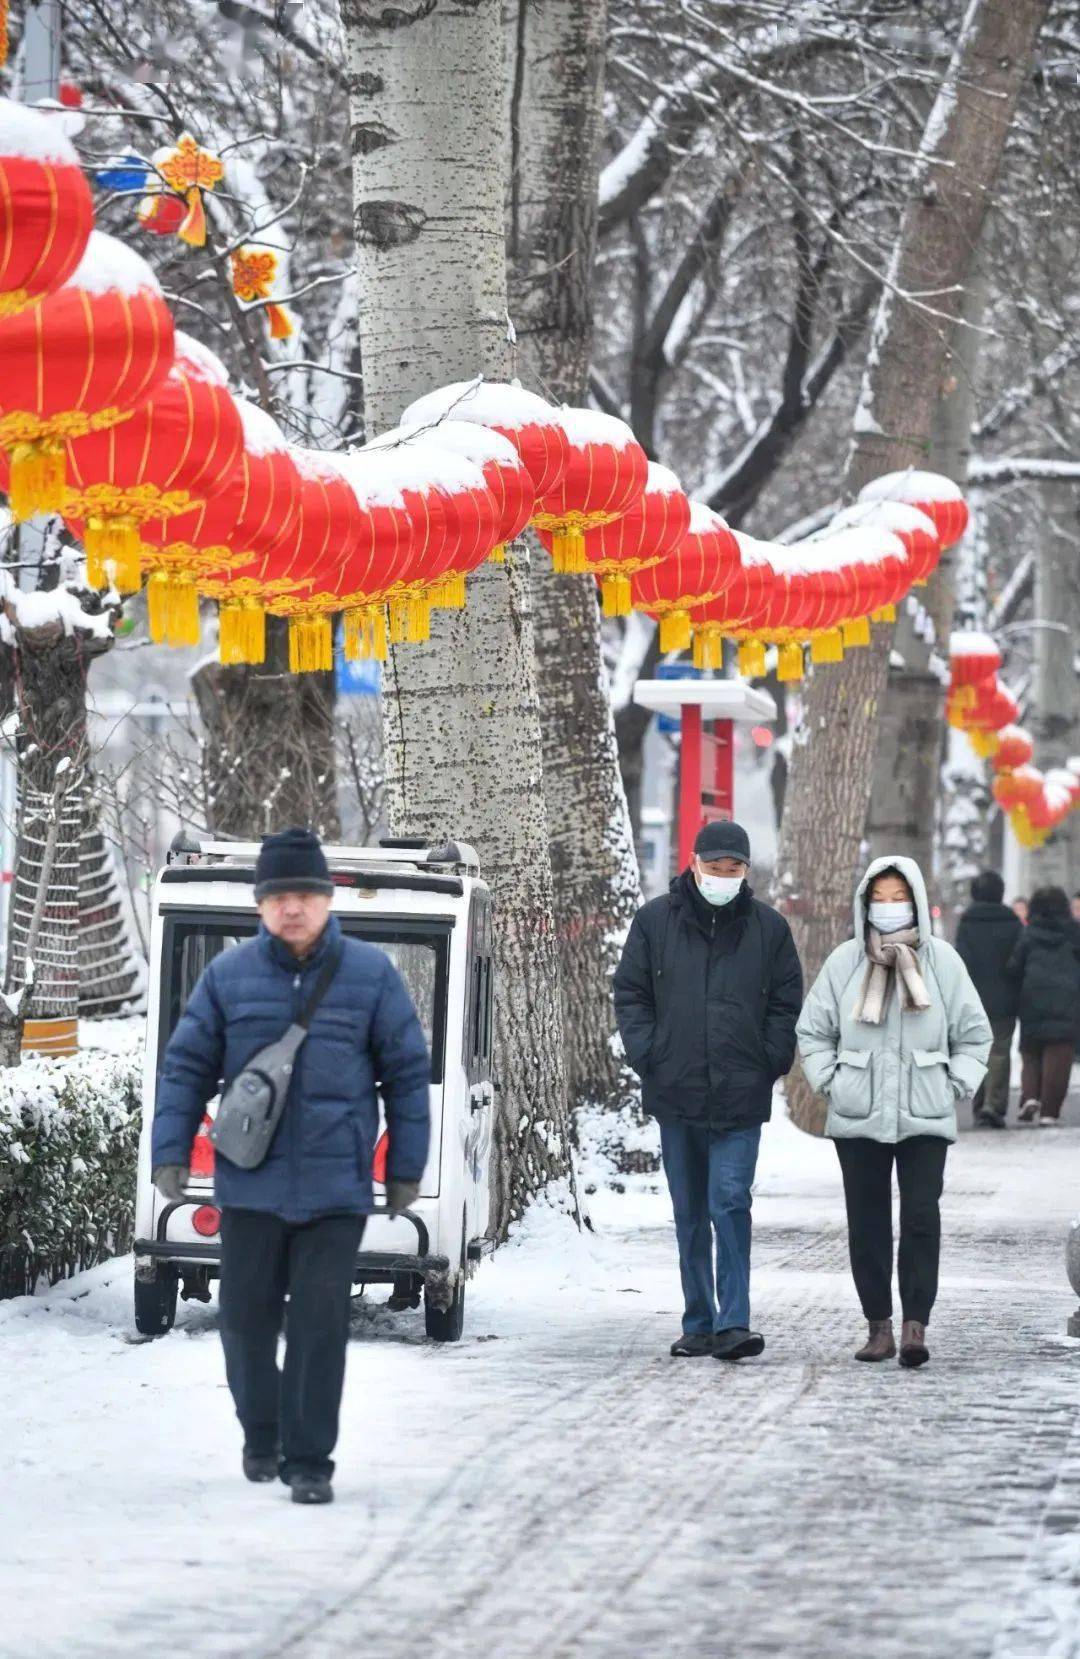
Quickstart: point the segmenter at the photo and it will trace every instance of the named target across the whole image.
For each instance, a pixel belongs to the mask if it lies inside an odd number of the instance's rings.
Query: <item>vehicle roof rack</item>
[[[399,866],[410,867],[422,872],[444,870],[467,876],[480,877],[480,866],[477,852],[467,843],[449,841],[432,847],[423,837],[394,838],[386,837],[375,848],[326,844],[323,849],[331,870],[376,870]],[[231,867],[252,868],[262,845],[257,841],[207,841],[200,843],[185,836],[183,848],[174,843],[167,862],[220,868],[223,878]]]

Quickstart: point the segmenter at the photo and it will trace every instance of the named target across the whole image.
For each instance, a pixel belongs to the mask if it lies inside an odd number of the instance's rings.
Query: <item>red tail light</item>
[[[372,1177],[375,1182],[385,1184],[387,1176],[387,1164],[389,1145],[389,1139],[388,1132],[384,1130],[379,1137],[374,1150],[372,1169]]]
[[[202,1236],[209,1238],[217,1235],[220,1227],[220,1211],[214,1206],[203,1205],[195,1209],[191,1219],[194,1230]]]
[[[190,1175],[198,1177],[212,1177],[214,1172],[214,1148],[208,1136],[211,1120],[208,1115],[204,1115],[202,1123],[193,1140],[189,1157]]]

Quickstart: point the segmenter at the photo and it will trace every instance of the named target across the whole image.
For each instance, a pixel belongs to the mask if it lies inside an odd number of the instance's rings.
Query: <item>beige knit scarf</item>
[[[917,926],[883,935],[868,925],[866,935],[867,971],[854,1012],[858,1021],[879,1026],[883,1021],[894,979],[899,976],[902,1009],[909,1011],[930,1008],[930,999],[919,969],[915,948],[920,941]]]

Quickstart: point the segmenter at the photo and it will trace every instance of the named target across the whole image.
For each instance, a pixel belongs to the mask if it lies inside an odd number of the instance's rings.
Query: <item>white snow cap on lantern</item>
[[[998,730],[997,735],[1000,742],[1019,738],[1028,743],[1033,743],[1033,739],[1027,729],[1017,724],[1011,723]],[[1071,766],[1073,762],[1067,761],[1065,766]]]
[[[364,508],[382,507],[403,510],[405,506],[405,500],[399,488],[386,477],[386,470],[377,456],[358,451],[335,452],[333,457],[342,477],[349,483]]]
[[[746,566],[756,566],[767,565],[779,571],[782,567],[782,561],[778,562],[776,556],[791,551],[776,544],[771,544],[737,530],[732,532],[739,548],[741,563]]]
[[[522,464],[519,455],[510,441],[499,433],[480,424],[449,418],[434,425],[418,426],[404,422],[399,430],[419,440],[445,448],[480,466],[492,462],[519,470]]]
[[[175,350],[176,366],[202,380],[222,386],[228,387],[228,373],[223,362],[213,351],[185,332],[177,330],[175,334]]]
[[[288,445],[289,453],[302,478],[308,481],[312,481],[340,479],[344,476],[341,456],[336,452],[317,450],[302,446]]]
[[[620,419],[592,409],[566,405],[560,405],[557,411],[558,422],[572,442],[579,445],[592,444],[603,444],[619,450],[638,444],[630,427]]]
[[[993,659],[997,665],[1002,661],[1000,649],[992,637],[985,633],[972,630],[953,631],[949,638],[949,657],[974,656]]]
[[[275,420],[260,407],[241,397],[236,397],[234,401],[241,417],[244,448],[257,456],[290,451],[290,445]]]
[[[402,427],[427,426],[449,419],[516,431],[526,426],[551,426],[560,424],[559,412],[543,399],[517,383],[490,382],[480,379],[455,383],[440,388],[414,401],[401,415]]]
[[[879,566],[887,558],[895,558],[905,562],[909,556],[907,550],[897,536],[884,528],[863,526],[834,531],[830,529],[809,539],[803,544],[814,559],[811,568],[832,571],[839,570],[847,566],[864,565]]]
[[[412,430],[396,428],[371,439],[357,454],[379,457],[389,489],[409,489],[420,492],[435,488],[447,493],[476,489],[486,491],[487,487],[482,471],[476,464],[446,448],[440,448],[426,433],[422,439]]]
[[[17,157],[38,162],[80,167],[78,154],[63,131],[60,123],[51,116],[7,98],[0,98],[0,155]]]
[[[1077,785],[1077,780],[1074,774],[1066,767],[1054,767],[1047,770],[1045,776],[1046,786],[1061,789],[1071,796]]]
[[[670,469],[659,463],[650,460],[648,469],[644,493],[648,495],[659,495],[682,494],[683,490],[679,479]]]
[[[855,502],[837,513],[830,522],[829,531],[872,525],[879,525],[896,534],[922,533],[932,538],[935,542],[939,539],[935,525],[927,514],[911,503],[888,498]]]
[[[927,471],[911,468],[883,475],[867,484],[859,493],[858,502],[889,500],[912,502],[924,501],[931,502],[963,499],[963,493],[959,486],[946,476]]]
[[[160,295],[160,286],[149,264],[135,251],[117,239],[95,229],[91,234],[82,259],[73,274],[58,292],[75,289],[98,294],[113,291],[129,296],[147,290]]]
[[[690,520],[688,533],[700,535],[719,530],[728,530],[729,526],[720,514],[706,504],[690,498]]]

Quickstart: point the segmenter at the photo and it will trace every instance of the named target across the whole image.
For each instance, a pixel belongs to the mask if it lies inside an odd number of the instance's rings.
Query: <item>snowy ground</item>
[[[1080,1346],[1063,1335],[1073,1300],[1062,1272],[1063,1239],[1074,1210],[1080,1128],[964,1137],[950,1160],[943,1287],[926,1371],[856,1366],[849,1357],[861,1331],[847,1270],[835,1154],[779,1122],[766,1133],[757,1206],[755,1318],[769,1338],[764,1359],[735,1367],[667,1358],[679,1320],[674,1241],[663,1196],[611,1194],[593,1203],[599,1233],[580,1240],[542,1214],[470,1284],[467,1340],[442,1350],[424,1342],[420,1318],[357,1304],[334,1507],[301,1511],[280,1488],[245,1484],[211,1308],[185,1306],[176,1332],[153,1344],[130,1340],[130,1262],[108,1264],[39,1298],[0,1305],[0,1653],[7,1659],[79,1659],[140,1654],[482,1659],[762,1654],[791,1659],[1064,1659],[1080,1652]]]

